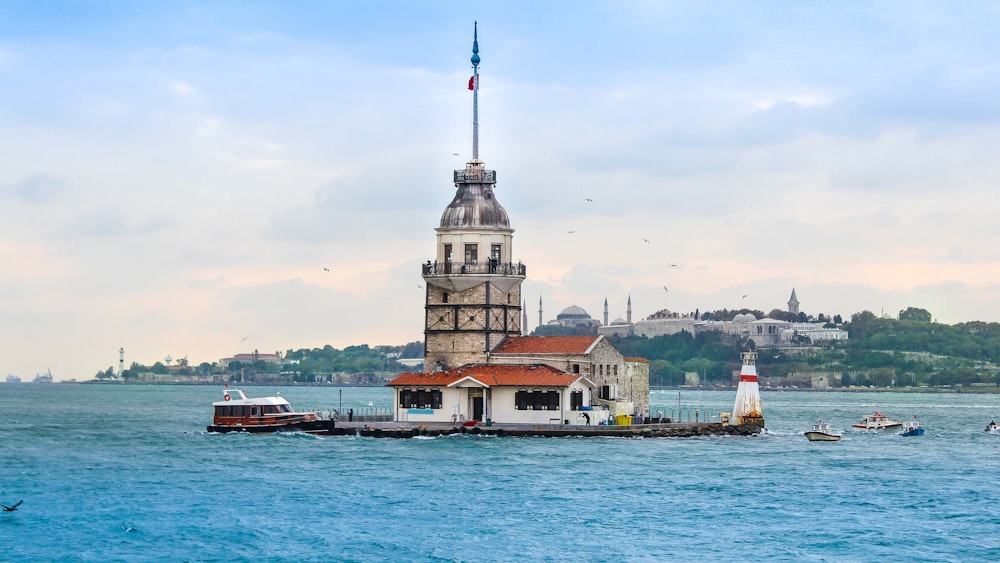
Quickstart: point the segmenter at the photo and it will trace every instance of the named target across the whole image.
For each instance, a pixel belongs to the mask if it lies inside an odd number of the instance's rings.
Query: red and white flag
[[[468,85],[468,89],[471,90],[475,90],[476,88],[476,81],[477,77],[478,76],[474,75],[469,79]]]

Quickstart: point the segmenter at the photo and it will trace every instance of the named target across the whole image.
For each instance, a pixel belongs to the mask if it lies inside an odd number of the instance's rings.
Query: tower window
[[[444,259],[447,263],[452,261],[452,244],[445,244],[444,247]]]
[[[447,292],[443,292],[442,295],[442,303],[448,303],[448,294]]]
[[[478,264],[478,244],[465,244],[465,264]]]
[[[499,263],[501,256],[501,244],[491,244],[491,258]]]

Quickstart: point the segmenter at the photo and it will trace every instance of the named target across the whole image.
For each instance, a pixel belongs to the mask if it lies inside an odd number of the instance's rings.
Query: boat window
[[[219,417],[220,416],[225,416],[225,412],[226,408],[225,406],[218,406],[216,407],[215,408],[215,416]]]
[[[253,406],[251,409],[251,416],[258,416],[258,408],[257,406]]]

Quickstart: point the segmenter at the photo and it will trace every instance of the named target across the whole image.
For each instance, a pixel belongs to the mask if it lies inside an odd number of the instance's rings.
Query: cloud
[[[14,183],[0,185],[0,196],[4,196],[24,203],[35,204],[49,201],[70,190],[68,181],[63,178],[42,173],[38,173],[26,177]]]

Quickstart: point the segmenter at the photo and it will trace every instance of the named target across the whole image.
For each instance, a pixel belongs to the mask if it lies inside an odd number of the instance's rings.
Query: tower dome
[[[454,198],[443,212],[440,223],[440,228],[495,228],[510,229],[508,214],[495,197],[492,186],[495,182],[495,171],[484,169],[482,161],[473,160],[467,164],[465,170],[455,171],[455,180],[457,191]]]

